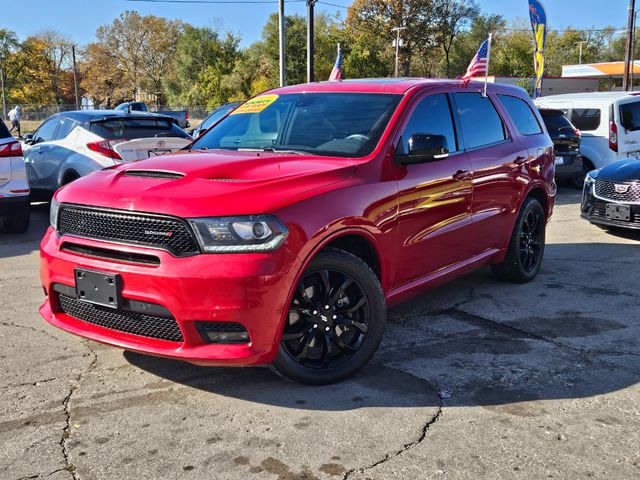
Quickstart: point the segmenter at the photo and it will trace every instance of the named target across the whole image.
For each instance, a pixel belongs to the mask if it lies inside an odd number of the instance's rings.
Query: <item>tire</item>
[[[516,220],[503,263],[492,265],[492,271],[499,279],[514,283],[525,283],[534,279],[538,272],[544,255],[546,224],[546,219],[544,211],[539,201],[532,197],[528,197],[523,204]]]
[[[24,233],[28,230],[30,223],[30,206],[28,203],[23,206],[17,208],[13,215],[5,222],[5,227],[8,233]]]
[[[578,189],[582,189],[583,187],[585,177],[587,173],[595,168],[591,162],[587,159],[583,157],[583,168],[581,173],[577,174],[571,179],[570,184],[574,187]]]
[[[289,379],[302,384],[321,385],[337,382],[353,374],[365,365],[375,353],[383,336],[386,319],[386,303],[378,278],[365,262],[353,254],[337,249],[328,249],[319,253],[309,264],[296,288],[285,323],[278,353],[273,365],[277,372]]]
[[[66,172],[64,176],[60,186],[63,186],[76,180],[81,177],[74,171],[68,171],[70,172]]]

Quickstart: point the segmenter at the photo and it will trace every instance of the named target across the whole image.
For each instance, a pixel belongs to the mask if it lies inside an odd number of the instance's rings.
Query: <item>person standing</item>
[[[16,105],[8,114],[9,119],[11,123],[11,127],[9,131],[11,133],[15,128],[18,134],[18,138],[21,138],[21,127],[20,123],[21,117],[21,113],[22,109],[20,105]]]

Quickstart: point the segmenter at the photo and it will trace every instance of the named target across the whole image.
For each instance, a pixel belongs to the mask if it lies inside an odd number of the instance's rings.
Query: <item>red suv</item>
[[[51,205],[51,225],[41,244],[41,278],[47,297],[39,312],[47,321],[67,331],[124,349],[209,365],[273,364],[281,374],[302,383],[319,384],[337,381],[359,369],[374,355],[384,330],[387,307],[489,263],[500,278],[523,283],[537,275],[543,257],[546,225],[552,211],[555,195],[553,147],[540,116],[523,89],[489,84],[487,97],[482,95],[482,84],[418,79],[384,79],[317,83],[280,88],[249,100],[182,152],[106,168],[58,190]]]

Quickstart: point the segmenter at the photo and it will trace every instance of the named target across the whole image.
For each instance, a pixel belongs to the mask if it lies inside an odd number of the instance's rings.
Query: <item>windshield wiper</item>
[[[237,151],[271,152],[289,154],[301,155],[305,155],[309,153],[305,151],[299,150],[277,149],[273,147],[260,147],[256,148],[238,148]]]

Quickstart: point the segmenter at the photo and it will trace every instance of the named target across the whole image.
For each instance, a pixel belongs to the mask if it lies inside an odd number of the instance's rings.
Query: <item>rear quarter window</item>
[[[103,138],[108,140],[113,139],[128,139],[145,138],[159,136],[167,136],[186,137],[186,134],[174,124],[171,120],[146,119],[132,119],[128,118],[124,119],[115,118],[102,121],[91,123],[90,131]]]
[[[634,102],[630,103],[627,103],[620,105],[620,117],[621,123],[624,128],[629,131],[635,131],[640,130],[640,102]]]
[[[527,136],[534,135],[542,133],[542,129],[535,115],[529,105],[522,99],[508,95],[498,95],[500,101],[511,118],[516,127],[521,134]]]
[[[601,110],[596,108],[573,108],[571,111],[571,123],[577,128],[582,131],[593,131],[599,128],[601,121]]]

